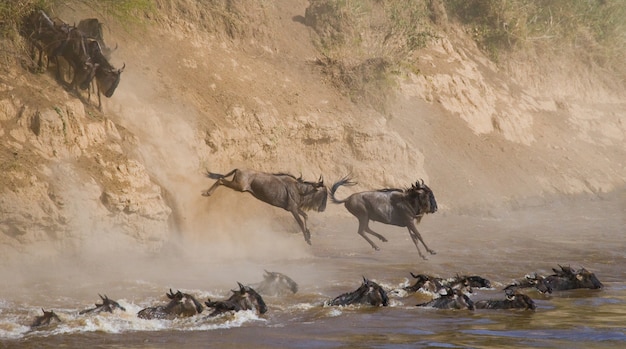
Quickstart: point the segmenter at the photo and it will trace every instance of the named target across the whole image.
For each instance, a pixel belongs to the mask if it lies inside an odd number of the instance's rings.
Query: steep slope
[[[430,45],[419,52],[419,74],[405,72],[398,76],[396,97],[384,113],[354,103],[330,83],[317,64],[320,54],[312,43],[315,33],[303,23],[308,1],[281,1],[224,5],[186,0],[157,1],[157,14],[138,23],[123,23],[79,2],[56,8],[54,13],[69,23],[95,15],[107,22],[106,40],[119,46],[111,59],[115,67],[126,66],[120,85],[113,98],[105,100],[103,113],[62,90],[49,74],[35,75],[18,66],[3,67],[7,72],[0,91],[3,175],[0,199],[3,216],[0,240],[8,251],[50,251],[120,248],[160,251],[172,236],[201,237],[232,245],[258,243],[268,236],[282,236],[296,226],[281,213],[246,196],[221,190],[208,199],[199,195],[210,183],[203,171],[225,172],[238,166],[268,171],[287,171],[313,179],[323,174],[327,184],[349,173],[360,182],[353,190],[407,186],[421,177],[433,188],[443,213],[497,214],[496,210],[560,199],[565,194],[600,194],[623,188],[626,181],[625,161],[626,109],[623,96],[604,88],[600,80],[589,79],[583,84],[531,78],[527,66],[498,68],[478,50],[469,36],[449,22]],[[274,214],[278,214],[281,229],[271,229]],[[343,214],[342,209],[331,206],[325,214]],[[300,238],[289,247],[302,245]]]

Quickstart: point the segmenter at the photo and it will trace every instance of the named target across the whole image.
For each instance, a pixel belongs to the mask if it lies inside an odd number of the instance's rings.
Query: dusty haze
[[[3,168],[0,197],[3,280],[27,283],[42,279],[94,280],[128,278],[164,278],[177,274],[192,287],[202,287],[190,279],[202,276],[233,285],[220,266],[256,278],[261,264],[285,260],[291,263],[311,256],[332,219],[349,217],[342,207],[330,204],[326,212],[308,214],[314,247],[307,246],[290,214],[222,186],[210,199],[199,194],[214,182],[204,176],[205,171],[225,173],[234,168],[249,168],[273,172],[288,172],[313,180],[323,175],[327,185],[350,173],[360,184],[343,190],[342,194],[386,187],[405,187],[421,178],[434,190],[441,211],[423,220],[469,215],[498,218],[525,207],[572,200],[601,200],[609,194],[626,210],[623,192],[626,179],[626,105],[622,89],[615,89],[611,78],[572,62],[532,64],[519,58],[499,67],[485,57],[466,34],[452,22],[441,28],[440,37],[420,52],[420,75],[407,72],[398,75],[392,100],[384,113],[353,102],[332,86],[315,62],[321,55],[312,44],[315,33],[302,22],[308,2],[283,0],[235,9],[251,25],[234,34],[227,31],[215,17],[200,16],[208,10],[192,1],[158,1],[160,13],[140,24],[123,24],[78,2],[56,8],[54,14],[71,23],[94,15],[106,23],[105,39],[111,46],[120,45],[110,60],[115,67],[127,66],[113,98],[104,100],[103,113],[62,90],[51,73],[33,74],[18,65],[3,67],[7,77],[0,78],[0,130]],[[368,248],[355,236],[355,252]],[[405,232],[396,231],[389,238],[406,239]],[[443,242],[430,234],[426,226],[423,238]],[[444,249],[434,258],[449,258]],[[356,223],[345,227],[354,235]]]

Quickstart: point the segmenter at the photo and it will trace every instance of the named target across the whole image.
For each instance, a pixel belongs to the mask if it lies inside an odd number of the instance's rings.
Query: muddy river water
[[[269,258],[221,258],[218,262],[192,253],[176,252],[166,258],[119,263],[101,263],[52,261],[48,264],[5,270],[0,295],[0,348],[208,348],[595,348],[626,348],[626,200],[623,192],[604,198],[576,199],[482,216],[457,215],[441,212],[426,217],[418,227],[429,246],[438,252],[425,261],[419,258],[405,229],[375,224],[371,226],[390,240],[378,243],[382,251],[374,251],[356,232],[356,219],[342,215],[332,216],[310,215],[313,246],[306,246],[301,235],[282,232],[271,239],[289,239],[303,251]],[[537,304],[536,311],[480,310],[441,310],[414,306],[431,298],[423,293],[408,295],[392,291],[413,282],[409,272],[449,277],[459,274],[480,275],[492,281],[493,289],[475,289],[470,298],[503,298],[502,288],[529,273],[550,274],[559,264],[591,270],[604,285],[604,289],[563,291],[545,295],[532,291],[526,292]],[[226,298],[239,281],[250,284],[262,280],[263,269],[284,272],[300,284],[298,293],[281,297],[264,297],[270,311],[260,316],[250,311],[209,319],[205,313],[189,318],[170,320],[141,320],[135,314],[144,307],[165,302],[165,292],[171,288],[184,290],[201,300]],[[364,276],[379,283],[390,292],[390,306],[376,308],[365,306],[333,307],[323,306],[324,301],[357,288]],[[98,292],[118,300],[127,312],[85,316],[77,313],[98,300]],[[54,309],[63,322],[35,330],[28,327],[41,308]],[[89,276],[80,273],[81,268],[90,268]]]

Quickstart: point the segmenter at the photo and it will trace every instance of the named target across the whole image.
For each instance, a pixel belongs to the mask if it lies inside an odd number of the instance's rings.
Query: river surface
[[[438,253],[425,261],[419,258],[405,229],[373,223],[372,228],[388,238],[388,242],[377,242],[382,251],[374,251],[356,232],[357,220],[347,215],[310,214],[313,246],[307,246],[300,235],[282,231],[271,239],[292,241],[297,248],[289,254],[276,253],[274,258],[239,258],[235,252],[231,258],[216,260],[193,253],[176,252],[173,256],[120,263],[103,263],[51,261],[43,265],[15,268],[13,278],[5,270],[0,297],[0,348],[208,348],[596,348],[626,348],[626,200],[621,192],[608,198],[579,199],[477,217],[440,212],[425,217],[418,227],[427,244]],[[406,294],[394,291],[413,282],[409,272],[451,277],[460,274],[481,275],[493,283],[493,289],[474,289],[471,299],[503,298],[502,288],[529,273],[549,274],[560,265],[589,269],[605,285],[604,289],[563,291],[545,295],[532,291],[527,292],[537,303],[537,311],[483,310],[441,310],[414,306],[433,297],[427,293]],[[278,297],[264,297],[270,309],[264,316],[250,311],[209,319],[206,312],[190,318],[171,320],[141,320],[135,315],[141,308],[166,302],[165,293],[171,288],[191,293],[203,302],[207,299],[226,299],[238,281],[252,285],[262,280],[263,269],[286,273],[299,284],[299,293]],[[389,307],[350,306],[346,307],[323,306],[324,301],[359,287],[363,276],[376,281],[390,292]],[[96,315],[78,315],[79,311],[99,300],[98,293],[119,301],[127,311]],[[33,330],[29,326],[42,309],[54,309],[63,323]]]

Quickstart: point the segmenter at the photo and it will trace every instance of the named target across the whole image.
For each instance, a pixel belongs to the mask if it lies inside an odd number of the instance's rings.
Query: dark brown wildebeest
[[[306,225],[308,216],[304,211],[313,209],[321,212],[325,210],[327,199],[327,189],[321,176],[317,182],[308,182],[287,173],[277,173],[273,174],[251,170],[234,169],[225,175],[207,172],[207,177],[218,180],[209,188],[201,193],[205,196],[210,196],[218,186],[222,185],[240,192],[250,192],[256,199],[291,212],[302,231],[306,242],[311,245],[310,232]],[[225,179],[233,175],[232,181]]]
[[[171,320],[180,317],[187,317],[202,313],[203,309],[202,304],[195,299],[192,295],[178,291],[174,294],[170,288],[170,292],[166,294],[170,301],[167,305],[163,306],[149,307],[138,312],[138,317],[144,319],[166,319]]]
[[[535,302],[528,296],[524,294],[514,291],[506,291],[506,296],[504,300],[481,300],[474,302],[474,307],[477,309],[510,309],[531,310],[535,310],[536,308]]]
[[[559,265],[560,269],[553,268],[554,274],[547,276],[545,282],[549,288],[555,291],[578,289],[586,288],[589,289],[599,289],[603,288],[603,284],[598,280],[594,273],[590,272],[584,268],[576,270],[568,266],[566,267]]]
[[[72,80],[69,84],[70,90],[77,91],[79,88],[84,90],[88,87],[95,74],[96,65],[91,59],[87,51],[85,44],[85,35],[77,28],[68,24],[57,18],[51,19],[43,10],[33,12],[25,18],[22,32],[32,44],[39,52],[38,64],[39,68],[43,67],[42,57],[44,52],[48,59],[48,66],[50,61],[54,61],[56,65],[56,78],[65,82],[62,78],[63,73],[58,57],[62,57],[68,64],[70,68],[69,73],[73,74]]]
[[[263,314],[267,312],[267,307],[262,297],[252,288],[248,286],[245,286],[238,282],[239,290],[232,290],[232,295],[227,300],[221,301],[212,301],[209,299],[204,303],[208,308],[212,308],[215,310],[208,316],[211,317],[226,313],[249,310],[254,310],[258,312],[258,314]]]
[[[514,283],[507,286],[503,289],[507,292],[515,292],[520,289],[533,288],[543,294],[548,293],[552,293],[552,289],[547,282],[547,280],[544,276],[538,275],[535,273],[531,275],[527,275],[521,280],[516,280]]]
[[[123,311],[127,310],[117,302],[108,298],[106,295],[99,295],[103,304],[95,303],[95,308],[91,308],[80,311],[79,314],[83,315],[84,314],[106,312],[112,313],[115,309],[119,309]]]
[[[77,28],[82,31],[89,40],[93,40],[97,41],[104,56],[108,61],[112,52],[117,49],[117,46],[113,49],[110,48],[105,44],[104,39],[103,23],[96,18],[89,18],[81,20],[78,24]]]
[[[427,252],[435,254],[424,242],[413,221],[420,222],[424,214],[437,212],[437,204],[432,190],[422,182],[417,182],[407,189],[383,189],[375,191],[368,191],[356,193],[343,200],[336,199],[335,192],[342,185],[350,186],[357,184],[346,177],[333,184],[330,192],[332,201],[337,204],[343,203],[348,211],[358,218],[359,223],[358,232],[376,251],[380,249],[365,233],[373,235],[386,243],[386,238],[369,228],[369,220],[402,227],[407,227],[412,240],[422,258],[427,259],[420,251],[418,241],[423,244]]]
[[[278,296],[290,293],[295,294],[298,290],[298,286],[296,282],[292,279],[286,275],[278,272],[272,272],[265,270],[264,279],[260,284],[254,288],[259,292],[264,295],[273,296]]]
[[[402,288],[408,292],[415,292],[419,290],[435,294],[447,288],[458,289],[464,289],[469,292],[472,292],[472,288],[491,288],[491,283],[488,279],[475,275],[469,276],[461,275],[457,275],[454,277],[446,279],[431,276],[423,274],[416,275],[411,272],[411,276],[417,280],[413,285]]]
[[[43,315],[39,316],[36,317],[34,321],[31,325],[32,328],[48,325],[55,322],[61,322],[61,319],[55,314],[53,310],[49,311],[44,311],[46,310],[42,309],[43,313]]]
[[[431,307],[441,309],[463,309],[474,310],[474,304],[472,300],[465,294],[463,290],[457,289],[447,288],[446,293],[440,297],[425,303],[417,304],[417,306],[426,307]]]
[[[121,69],[114,68],[108,61],[103,52],[99,42],[95,40],[89,40],[86,44],[90,55],[96,67],[95,72],[95,88],[98,99],[98,109],[102,109],[101,98],[101,94],[108,98],[112,97],[121,79],[121,74],[125,68],[125,63]],[[89,90],[88,98],[90,101],[91,95],[91,90]]]
[[[360,305],[358,304],[377,306],[388,306],[389,302],[386,291],[378,284],[363,277],[363,281],[359,288],[354,291],[342,294],[324,305],[335,306]]]

